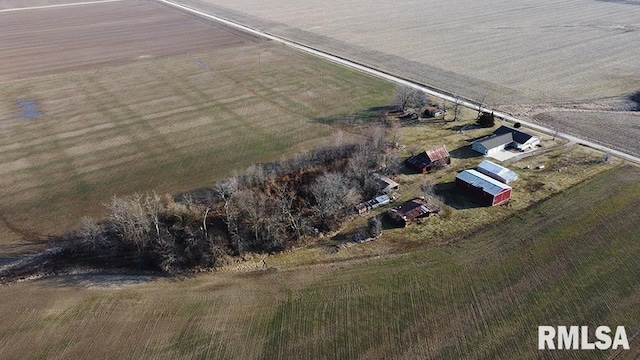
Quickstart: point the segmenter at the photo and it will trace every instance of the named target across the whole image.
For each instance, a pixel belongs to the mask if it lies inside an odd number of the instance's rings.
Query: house
[[[472,149],[484,155],[489,156],[506,148],[511,147],[523,151],[534,147],[540,144],[540,138],[520,131],[515,129],[504,126],[501,126],[494,131],[492,135],[476,141],[472,143]]]
[[[518,179],[518,175],[514,172],[507,168],[494,163],[488,160],[483,160],[477,167],[477,171],[506,184],[507,184]]]
[[[484,205],[496,206],[504,203],[510,200],[512,191],[511,187],[475,170],[464,170],[456,176],[454,184],[455,188],[472,196],[476,199],[476,201]]]
[[[355,209],[358,214],[363,214],[390,203],[391,199],[387,194],[381,195],[374,198],[365,202],[355,205]]]
[[[433,213],[438,213],[438,208],[433,205],[428,204],[427,201],[421,198],[417,198],[404,203],[399,206],[389,210],[388,214],[393,220],[405,226],[412,222],[415,219],[428,216]]]
[[[513,128],[502,125],[492,133],[499,135],[511,134],[513,138],[513,141],[510,145],[519,150],[523,151],[529,149],[531,149],[540,144],[540,138],[523,132]]]
[[[422,114],[423,117],[427,118],[444,117],[446,111],[436,106],[426,106]]]
[[[472,142],[472,149],[486,156],[489,156],[500,151],[504,150],[506,145],[512,143],[513,139],[511,134],[498,135],[493,134],[488,137]]]
[[[413,156],[406,160],[406,165],[414,170],[423,174],[432,170],[435,168],[443,167],[450,164],[450,155],[443,144],[442,145]]]
[[[375,175],[380,186],[380,193],[384,194],[388,194],[392,192],[395,192],[399,190],[399,184],[391,179],[385,176],[374,174],[374,177]]]

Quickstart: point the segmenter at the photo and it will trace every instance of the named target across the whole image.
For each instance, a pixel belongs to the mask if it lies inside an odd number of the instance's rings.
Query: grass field
[[[368,2],[271,0],[267,2],[254,0],[227,1],[217,0],[186,0],[221,15],[253,22],[264,30],[292,37],[303,42],[336,50],[343,55],[355,55],[359,59],[386,68],[439,87],[474,97],[487,90],[489,103],[510,103],[520,99],[571,101],[630,94],[640,89],[639,66],[634,59],[638,41],[640,8],[637,1],[584,1],[576,0],[557,2],[538,0],[525,3],[502,0],[495,0],[471,3],[462,0],[446,1],[427,1],[405,0],[392,3],[381,1]]]
[[[401,143],[426,148],[446,142],[454,157],[450,169],[427,176],[443,187],[445,203],[453,209],[448,215],[427,219],[406,229],[387,229],[379,240],[363,244],[352,243],[339,236],[326,238],[297,250],[261,258],[267,269],[241,272],[229,266],[217,272],[172,279],[136,273],[65,274],[57,277],[14,284],[0,288],[0,359],[138,358],[236,358],[240,359],[305,358],[475,358],[607,358],[611,352],[537,352],[537,325],[625,325],[633,348],[620,356],[629,359],[640,357],[640,212],[640,170],[617,161],[602,162],[604,154],[544,136],[544,154],[508,164],[522,176],[514,186],[514,199],[509,206],[479,208],[448,190],[457,170],[475,166],[480,159],[463,147],[489,130],[453,131],[456,124],[407,126],[400,128]],[[43,234],[55,234],[75,225],[82,215],[102,216],[102,203],[114,195],[143,191],[177,193],[208,186],[224,175],[255,162],[269,161],[325,143],[337,126],[378,118],[374,107],[389,104],[393,85],[147,1],[130,1],[106,4],[0,14],[0,43],[7,48],[0,57],[0,265],[25,249],[23,240]],[[418,194],[422,175],[400,174],[403,200]],[[522,169],[531,164],[545,164],[545,170]],[[236,263],[238,269],[251,269],[252,261]],[[628,54],[610,55],[622,65]],[[99,41],[104,28],[112,41]],[[366,221],[360,216],[345,231]],[[0,0],[0,7],[13,5],[13,0]],[[49,0],[33,0],[33,4],[57,3]]]
[[[334,129],[315,120],[355,113],[366,108],[388,104],[393,85],[296,52],[288,48],[232,31],[218,24],[212,24],[151,2],[119,2],[68,8],[26,11],[17,19],[36,24],[43,20],[42,27],[10,27],[11,33],[1,40],[12,49],[0,66],[0,128],[0,216],[0,244],[14,244],[23,237],[32,234],[58,234],[64,229],[74,226],[83,215],[101,216],[103,203],[114,195],[143,191],[175,193],[212,185],[220,177],[256,162],[270,161],[324,143]],[[92,23],[106,22],[112,42],[104,43],[107,59],[81,45],[98,41],[101,33],[93,30]],[[36,55],[42,52],[51,52],[52,47],[60,50],[42,58]],[[135,14],[147,14],[147,21],[141,23]],[[25,100],[36,108],[29,110],[20,103]],[[15,20],[12,16],[0,13],[0,19]],[[34,74],[29,74],[25,62],[34,68]],[[53,14],[57,22],[51,24],[47,19]],[[7,245],[0,253],[15,251]],[[41,114],[30,118],[32,110]],[[155,31],[163,28],[167,36]],[[59,60],[48,65],[51,57]]]
[[[640,8],[638,1],[608,1],[590,0],[550,1],[539,0],[527,2],[500,0],[470,2],[463,0],[443,1],[439,0],[367,1],[351,1],[241,0],[232,2],[221,0],[182,0],[181,2],[230,19],[408,78],[476,100],[497,108],[519,104],[529,105],[567,103],[580,107],[602,99],[626,98],[640,90],[640,62],[636,61],[640,40]],[[580,136],[590,137],[598,132],[597,140],[630,152],[637,151],[638,141],[619,142],[633,121],[605,132],[577,115],[567,130]],[[557,124],[552,121],[539,121],[544,125],[553,127]],[[604,114],[602,122],[610,117]]]
[[[640,331],[640,247],[638,222],[640,198],[628,195],[640,193],[638,168],[624,167],[598,176],[482,232],[452,244],[433,247],[390,258],[247,273],[223,272],[179,280],[166,280],[141,277],[113,276],[69,276],[4,287],[0,293],[0,358],[66,358],[94,356],[104,358],[402,358],[604,359],[611,353],[593,352],[537,352],[537,325],[624,325],[630,338]],[[633,359],[640,353],[638,340],[618,358]],[[139,285],[125,285],[137,280]]]

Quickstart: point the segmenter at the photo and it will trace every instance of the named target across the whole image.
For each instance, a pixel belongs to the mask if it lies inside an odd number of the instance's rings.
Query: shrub
[[[486,113],[482,113],[478,119],[477,123],[482,127],[485,128],[493,127],[495,124],[495,120],[493,112],[489,113],[484,112]]]

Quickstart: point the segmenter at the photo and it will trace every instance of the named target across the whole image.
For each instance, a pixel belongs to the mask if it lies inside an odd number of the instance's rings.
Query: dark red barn
[[[511,187],[479,172],[475,170],[464,170],[456,176],[455,183],[455,188],[472,196],[476,199],[476,201],[484,205],[494,206],[502,204],[510,200],[512,191]]]
[[[443,144],[442,146],[435,147],[429,150],[413,156],[406,160],[406,164],[411,168],[421,173],[425,173],[434,169],[440,168],[450,164],[450,155]]]

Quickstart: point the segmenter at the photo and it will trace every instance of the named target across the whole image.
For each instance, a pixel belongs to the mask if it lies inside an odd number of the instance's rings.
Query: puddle
[[[17,102],[22,108],[22,117],[30,119],[42,114],[39,110],[39,107],[37,101],[33,99],[18,99]]]

